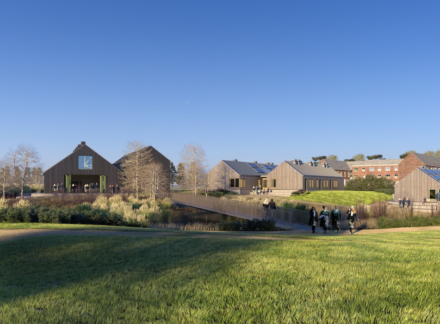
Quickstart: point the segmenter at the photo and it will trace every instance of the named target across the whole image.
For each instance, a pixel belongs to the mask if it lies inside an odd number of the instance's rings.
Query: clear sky
[[[40,153],[46,169],[68,155],[82,140],[113,164],[120,157],[128,141],[139,140],[153,146],[175,163],[179,163],[179,153],[185,144],[197,143],[204,147],[210,168],[223,159],[279,163],[284,160],[299,159],[307,162],[312,156],[335,154],[342,160],[360,152],[366,155],[382,154],[387,158],[395,158],[411,148],[419,152],[440,149],[435,136],[440,99],[440,1],[355,1],[351,0],[227,1],[145,1],[4,1],[0,2],[0,157],[21,143],[33,145]]]

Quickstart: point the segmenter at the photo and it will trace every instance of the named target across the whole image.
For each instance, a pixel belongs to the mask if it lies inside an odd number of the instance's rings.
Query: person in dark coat
[[[311,211],[310,209],[310,213],[309,224],[307,225],[311,226],[313,235],[315,232],[316,227],[318,220],[318,215],[316,211],[315,207],[312,207]]]
[[[271,219],[274,219],[276,207],[275,201],[274,203],[273,199],[271,199],[271,201],[269,203],[270,215]]]
[[[410,205],[410,198],[407,198],[407,206],[409,209]]]
[[[339,206],[335,206],[334,210],[332,210],[331,214],[332,230],[337,229],[337,234],[339,234],[340,230],[341,213],[338,207]]]
[[[359,220],[358,219],[356,212],[354,208],[354,206],[350,206],[352,207],[347,211],[347,215],[348,213],[347,219],[349,222],[350,233],[353,234],[354,224],[355,220]]]
[[[404,197],[402,201],[402,207],[405,207],[406,203],[406,197]]]

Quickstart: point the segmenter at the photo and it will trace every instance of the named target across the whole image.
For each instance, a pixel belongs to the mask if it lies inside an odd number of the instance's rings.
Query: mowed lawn
[[[152,322],[175,323],[207,323],[211,322],[234,323],[358,323],[389,322],[393,323],[440,322],[440,248],[439,231],[427,232],[318,237],[309,236],[294,240],[254,240],[239,238],[149,237],[95,236],[58,236],[31,238],[0,243],[0,323],[147,323]]]
[[[313,191],[308,194],[292,195],[290,199],[331,204],[335,204],[345,206],[356,206],[361,202],[365,204],[371,204],[378,201],[391,200],[393,196],[383,193],[368,191]]]

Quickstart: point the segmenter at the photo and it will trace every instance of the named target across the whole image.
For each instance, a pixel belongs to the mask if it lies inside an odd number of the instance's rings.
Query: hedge
[[[428,217],[419,216],[416,216],[403,219],[380,217],[377,220],[377,225],[379,229],[387,228],[410,227],[432,226],[436,226],[440,225],[440,216]]]

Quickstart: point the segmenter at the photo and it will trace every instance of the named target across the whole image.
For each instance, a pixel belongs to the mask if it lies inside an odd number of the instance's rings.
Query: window
[[[276,188],[276,179],[273,179],[272,182],[272,187],[275,188]]]
[[[430,199],[436,199],[435,195],[436,197],[436,191],[434,190],[430,190]]]
[[[355,180],[356,179],[358,178],[358,175],[355,175],[353,176]]]
[[[390,179],[390,174],[386,174],[385,177],[386,179]]]
[[[362,172],[365,172],[365,168],[362,168]]]
[[[92,170],[93,165],[92,162],[92,156],[78,156],[78,169],[83,170]]]
[[[333,188],[337,188],[338,186],[338,182],[339,181],[335,180],[333,182]]]
[[[379,167],[378,166],[377,171],[381,171],[381,167]]]
[[[235,179],[230,179],[230,187],[233,188],[235,187]]]
[[[313,180],[309,180],[309,188],[313,188]]]
[[[374,167],[369,167],[369,171],[374,171]]]
[[[240,184],[239,179],[235,179],[235,187],[239,188],[240,186]]]
[[[267,186],[267,179],[264,179],[263,182],[263,187],[266,188]]]
[[[395,174],[394,177],[396,180],[398,178],[398,174]]]
[[[398,166],[395,166],[394,169],[394,171],[398,171]]]
[[[385,167],[385,171],[391,171],[391,167]]]
[[[358,172],[358,168],[353,168],[353,172]]]
[[[382,175],[380,174],[376,176],[379,178],[382,178]]]

